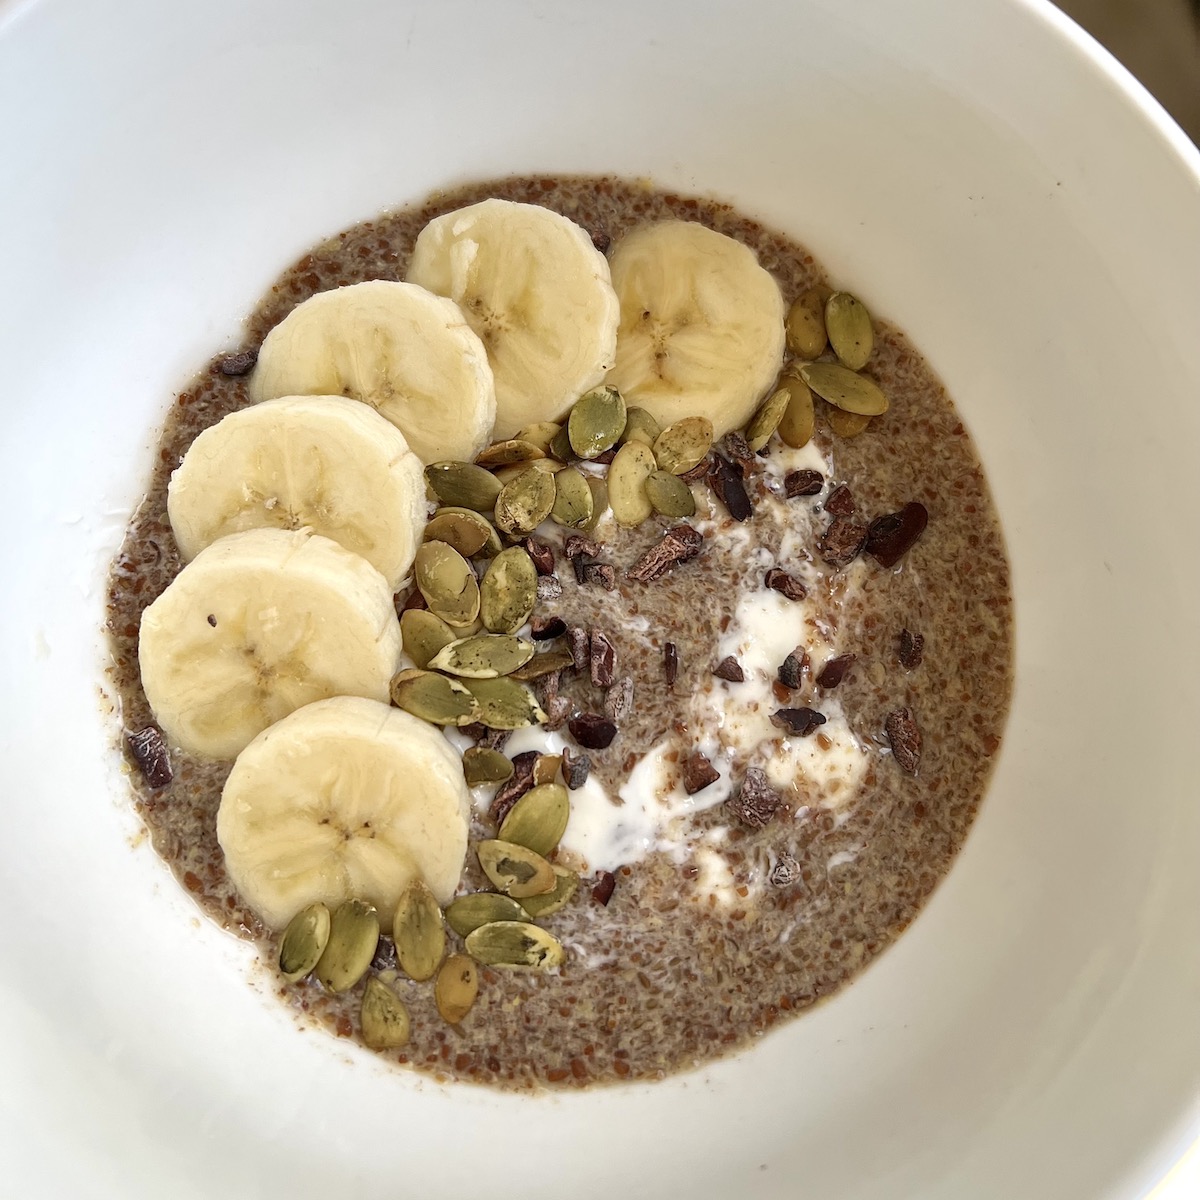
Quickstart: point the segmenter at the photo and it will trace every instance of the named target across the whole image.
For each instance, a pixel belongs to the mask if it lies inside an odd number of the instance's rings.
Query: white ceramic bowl
[[[543,1197],[1089,1198],[1142,1196],[1196,1135],[1200,1116],[1200,806],[1197,802],[1197,447],[1200,443],[1200,157],[1155,105],[1107,56],[1046,5],[995,0],[781,0],[777,3],[321,0],[44,0],[0,4],[0,512],[8,513],[3,612],[0,1026],[0,1148],[7,1192],[24,1197],[513,1195]],[[172,394],[213,349],[237,343],[239,321],[279,269],[316,238],[443,184],[524,170],[613,171],[726,197],[802,238],[877,311],[901,322],[945,378],[980,445],[1010,541],[1018,603],[1018,690],[996,781],[963,855],[914,927],[848,991],[732,1060],[656,1085],[537,1100],[441,1086],[389,1070],[325,1035],[298,1034],[280,1006],[248,985],[249,950],[206,924],[137,834],[101,693],[102,574],[145,477],[156,428]]]

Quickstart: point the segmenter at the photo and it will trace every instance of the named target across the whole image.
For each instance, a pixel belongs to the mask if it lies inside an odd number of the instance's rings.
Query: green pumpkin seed
[[[842,410],[833,406],[827,405],[824,412],[826,422],[834,433],[843,438],[850,438],[858,436],[867,428],[871,421],[871,417]]]
[[[592,531],[609,508],[608,489],[606,481],[599,476],[587,475],[586,481],[593,498],[592,515],[580,528],[585,531]]]
[[[466,508],[441,507],[425,525],[423,541],[441,541],[449,545],[466,559],[482,554],[491,557],[500,552],[501,546],[499,536],[493,526],[482,514]]]
[[[493,444],[476,457],[476,464],[489,469],[514,464],[531,462],[545,457],[544,451],[539,447],[529,442],[515,438]]]
[[[567,425],[570,444],[575,454],[584,459],[593,459],[617,444],[626,424],[626,404],[620,392],[612,386],[602,386],[585,393],[572,408]]]
[[[377,947],[380,929],[378,914],[373,905],[357,899],[350,899],[339,904],[332,913],[328,941],[315,969],[316,977],[326,989],[338,993],[349,990],[359,981],[369,968]]]
[[[535,786],[555,783],[562,763],[562,756],[542,754],[534,762],[533,781]]]
[[[561,965],[565,957],[563,946],[551,935],[537,926],[524,922],[501,921],[482,926],[466,937],[466,949],[470,955],[485,965],[519,968],[549,969]]]
[[[512,762],[499,751],[483,746],[473,746],[463,752],[463,770],[465,780],[470,787],[488,783],[500,783],[511,777],[514,770]]]
[[[647,498],[655,511],[663,515],[674,518],[692,516],[696,510],[695,500],[689,485],[677,476],[661,470],[653,470],[647,477],[644,485]]]
[[[658,467],[672,474],[681,475],[696,467],[707,455],[713,443],[714,429],[711,421],[704,417],[689,417],[682,419],[667,427],[654,442],[653,451]]]
[[[454,461],[442,461],[426,466],[425,471],[426,480],[443,505],[467,508],[483,513],[492,511],[502,486],[489,471],[474,464]]]
[[[551,440],[550,449],[550,454],[558,461],[565,464],[578,461],[579,457],[571,445],[568,427],[565,422]]]
[[[360,1024],[363,1040],[367,1046],[376,1050],[401,1048],[409,1042],[411,1029],[410,1017],[406,1006],[393,989],[376,976],[370,976],[364,990],[360,1012]]]
[[[446,939],[441,909],[432,893],[422,879],[415,878],[405,887],[399,899],[393,921],[392,932],[399,967],[413,980],[422,982],[433,977],[445,954]]]
[[[296,914],[289,923],[280,942],[279,955],[279,969],[284,978],[290,982],[294,982],[310,974],[320,959],[326,947],[330,933],[331,919],[327,906],[319,901],[309,905]]]
[[[651,448],[662,431],[662,427],[655,417],[645,408],[634,406],[627,409],[625,429],[620,439],[621,444],[631,441],[639,441]]]
[[[460,634],[431,611],[420,609],[408,609],[400,615],[400,622],[403,649],[419,669],[427,668],[431,659],[443,648],[459,638]]]
[[[574,661],[570,651],[565,648],[558,648],[536,654],[525,664],[511,673],[510,677],[527,683],[572,666]]]
[[[539,854],[525,847],[502,840],[484,840],[478,844],[477,853],[480,864],[491,882],[503,893],[515,899],[551,892],[555,888],[556,879],[551,865]]]
[[[472,693],[462,683],[435,672],[416,670],[399,672],[391,681],[390,696],[393,704],[410,714],[432,723],[445,726],[461,726],[480,719],[480,708]]]
[[[566,467],[554,477],[556,493],[550,516],[557,524],[577,529],[590,519],[593,509],[593,496],[585,478],[575,467]]]
[[[537,571],[528,553],[522,547],[510,547],[496,556],[488,567],[480,586],[481,603],[480,614],[485,628],[494,633],[513,634],[528,620],[533,610],[537,594]]]
[[[836,292],[828,299],[825,309],[825,321],[829,343],[840,361],[851,370],[861,370],[867,363],[873,350],[873,329],[870,314],[860,300],[846,292]]]
[[[516,433],[515,439],[529,443],[536,446],[546,454],[551,452],[551,443],[563,426],[559,423],[551,421],[532,423]]]
[[[482,925],[496,921],[524,921],[528,915],[523,905],[506,895],[492,892],[478,892],[460,896],[453,900],[446,910],[445,919],[452,929],[463,938]]]
[[[814,405],[811,392],[806,383],[799,376],[789,372],[780,379],[781,387],[787,390],[790,398],[779,425],[778,432],[784,443],[793,448],[803,447],[811,439],[814,428]]]
[[[514,481],[527,472],[534,471],[551,476],[562,469],[562,464],[551,458],[544,457],[530,462],[514,464],[496,468],[494,473],[498,481],[504,486]]]
[[[435,1002],[439,1013],[448,1024],[457,1025],[468,1015],[476,1000],[478,993],[478,974],[474,961],[465,955],[455,954],[446,960],[439,972],[435,987]]]
[[[785,325],[787,346],[799,359],[814,360],[824,351],[827,341],[825,321],[825,304],[832,292],[826,285],[819,285],[806,291],[790,306]]]
[[[455,676],[474,679],[489,679],[509,674],[526,663],[534,655],[534,643],[513,636],[487,633],[457,640],[443,647],[429,663],[431,669],[448,673]]]
[[[786,388],[780,387],[765,400],[746,427],[744,436],[750,450],[756,452],[765,447],[778,427],[791,399],[791,394]]]
[[[530,916],[536,920],[558,911],[568,903],[577,891],[580,881],[577,873],[555,865],[556,886],[552,892],[537,896],[528,897],[521,903]]]
[[[566,787],[555,783],[546,783],[534,787],[517,800],[501,824],[498,834],[499,839],[521,846],[543,856],[550,854],[558,844],[565,831],[571,809]]]
[[[652,512],[652,505],[646,494],[645,482],[656,466],[655,456],[651,449],[639,441],[627,443],[619,449],[610,466],[607,480],[610,505],[615,519],[621,526],[632,527],[649,518]]]
[[[479,614],[480,596],[477,579],[470,565],[463,556],[443,541],[425,542],[418,550],[413,564],[417,585],[430,610],[451,626],[458,628],[471,624]]]
[[[543,521],[548,517],[554,502],[556,490],[553,476],[538,469],[527,468],[523,473],[503,486],[495,504],[495,521],[497,528],[515,538],[529,535]]]
[[[469,680],[468,685],[478,707],[477,720],[493,729],[509,730],[528,727],[546,722],[547,718],[533,694],[524,684],[509,678]]]
[[[818,362],[802,364],[799,369],[800,376],[813,392],[829,403],[842,410],[864,416],[876,416],[888,411],[888,402],[886,396],[874,381],[847,368],[839,363]]]

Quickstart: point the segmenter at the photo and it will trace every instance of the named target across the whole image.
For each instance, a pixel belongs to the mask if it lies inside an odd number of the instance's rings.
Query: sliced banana
[[[401,653],[401,634],[390,585],[370,563],[327,538],[309,532],[257,529],[225,537],[203,550],[143,613],[138,646],[143,689],[157,720],[171,742],[194,754],[231,760],[261,731],[300,707],[333,695],[358,695],[384,702]]]
[[[425,463],[446,459],[470,461],[488,443],[495,414],[495,386],[485,349],[454,303],[410,283],[375,280],[318,293],[295,308],[264,340],[249,385],[254,402],[291,395],[340,395],[366,402],[401,430],[413,452]]]
[[[639,227],[621,239],[611,254],[612,281],[622,306],[615,366],[605,381],[620,390],[629,404],[644,407],[665,427],[684,417],[703,416],[712,421],[716,438],[744,425],[778,374],[785,345],[784,304],[778,285],[746,245],[693,222],[666,221]]]
[[[351,898],[375,905],[383,931],[388,933],[402,893],[413,879],[422,879],[441,905],[449,902],[457,886],[466,853],[470,797],[459,757],[436,729],[407,714],[372,700],[341,696],[302,707],[259,735],[239,755],[225,784],[217,817],[217,834],[229,875],[242,897],[271,929],[283,929],[295,914],[318,900],[332,908]]]
[[[395,592],[409,571],[425,525],[426,506],[423,464],[410,450],[402,432],[366,405],[334,395],[277,398],[230,414],[195,438],[168,486],[168,516],[185,563],[217,539],[253,528],[312,529],[372,562]]]
[[[432,220],[419,234],[409,266],[408,279],[456,302],[486,347],[496,380],[496,440],[509,439],[526,425],[559,419],[582,394],[600,382],[614,361],[618,309],[606,259],[595,248],[587,232],[566,217],[539,206],[491,198]]]

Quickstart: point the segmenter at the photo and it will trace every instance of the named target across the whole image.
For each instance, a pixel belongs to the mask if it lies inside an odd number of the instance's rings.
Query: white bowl
[[[1142,1196],[1200,1129],[1200,810],[1195,787],[1200,653],[1196,616],[1200,355],[1200,157],[1132,79],[1048,5],[984,0],[607,3],[217,0],[204,4],[46,2],[0,6],[0,335],[3,505],[11,539],[2,592],[4,688],[0,897],[7,927],[0,966],[1,1144],[7,1190],[21,1197],[515,1195],[538,1197],[1096,1198]],[[735,1058],[660,1084],[538,1099],[446,1086],[388,1070],[341,1041],[297,1031],[280,1005],[248,984],[251,951],[205,923],[137,832],[102,696],[102,577],[143,481],[167,401],[212,350],[238,342],[239,321],[282,265],[322,235],[451,182],[523,170],[611,171],[726,197],[810,244],[837,276],[906,328],[946,380],[981,448],[1010,542],[1017,596],[1018,690],[995,782],[963,855],[913,928],[848,990]]]

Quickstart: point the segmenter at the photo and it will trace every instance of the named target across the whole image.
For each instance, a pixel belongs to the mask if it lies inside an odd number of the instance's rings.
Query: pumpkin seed
[[[537,446],[545,454],[549,454],[552,440],[562,427],[558,422],[548,421],[533,424],[525,427],[514,435],[516,439]]]
[[[562,464],[551,458],[544,457],[530,462],[513,464],[496,468],[494,472],[495,476],[502,486],[507,485],[529,471],[534,471],[551,476],[562,469]]]
[[[799,359],[815,360],[824,350],[827,343],[827,335],[825,323],[825,304],[832,292],[826,285],[819,285],[805,291],[790,307],[785,324],[787,346]]]
[[[870,423],[872,418],[864,415],[844,411],[838,408],[827,405],[824,413],[826,421],[832,431],[839,436],[845,438],[852,438],[862,433]]]
[[[368,970],[377,947],[380,929],[378,914],[374,906],[361,900],[349,899],[338,905],[331,915],[330,931],[326,946],[315,968],[316,978],[329,990],[338,994],[352,988]]]
[[[371,1048],[377,1050],[401,1048],[409,1042],[411,1028],[410,1017],[406,1006],[392,988],[376,976],[370,976],[364,990],[360,1012],[360,1026],[364,1042]]]
[[[779,425],[778,432],[784,443],[793,448],[804,447],[812,437],[814,426],[814,406],[811,391],[801,377],[789,372],[780,379],[781,387],[789,392],[790,399]]]
[[[647,477],[644,485],[647,498],[655,511],[670,518],[692,516],[696,510],[695,500],[689,485],[677,476],[661,470],[653,470]]]
[[[480,707],[469,689],[458,681],[434,672],[416,670],[399,672],[391,681],[390,696],[393,704],[412,715],[438,725],[460,726],[480,719]]]
[[[477,720],[494,729],[511,730],[543,723],[548,719],[533,694],[524,684],[509,678],[469,680],[468,685],[478,707]]]
[[[537,593],[537,572],[531,558],[523,548],[513,546],[498,554],[487,568],[480,586],[481,601],[480,612],[485,628],[495,633],[513,634],[528,620],[533,610]]]
[[[534,785],[544,785],[554,783],[562,764],[562,755],[555,755],[543,754],[538,756],[534,764],[533,779]]]
[[[662,431],[662,427],[655,417],[645,408],[634,406],[627,409],[625,428],[620,439],[621,444],[631,441],[639,441],[651,448]]]
[[[569,463],[578,461],[580,456],[573,449],[570,439],[568,425],[564,423],[559,430],[553,437],[550,444],[550,454],[561,463]]]
[[[572,408],[567,425],[570,446],[581,459],[593,459],[617,444],[626,424],[626,403],[616,387],[602,386],[585,393]]]
[[[433,977],[445,954],[446,939],[441,909],[432,893],[422,879],[414,878],[403,890],[397,905],[392,928],[398,966],[413,980],[422,982]]]
[[[528,682],[562,670],[573,665],[574,660],[569,650],[565,648],[558,648],[534,655],[526,664],[511,673],[510,678]]]
[[[424,471],[427,481],[442,504],[465,508],[484,513],[492,511],[502,486],[489,471],[474,464],[455,461],[441,461],[427,466]]]
[[[456,954],[446,960],[438,974],[434,989],[436,1006],[441,1017],[452,1025],[458,1024],[468,1015],[476,1000],[478,993],[478,974],[474,961],[466,955]]]
[[[660,468],[672,474],[681,475],[694,468],[705,458],[712,446],[714,430],[711,420],[704,417],[686,417],[667,427],[653,443],[654,456]]]
[[[570,806],[566,788],[557,783],[546,783],[534,787],[517,800],[500,826],[498,839],[522,846],[542,856],[550,854],[558,844],[565,830],[570,812]]]
[[[595,528],[609,506],[608,488],[605,480],[599,476],[587,475],[586,481],[592,496],[593,502],[592,515],[580,528],[585,531],[590,531]]]
[[[745,432],[745,440],[750,450],[756,452],[764,448],[778,428],[791,399],[791,391],[781,386],[764,401],[747,426]]]
[[[547,893],[554,889],[556,880],[552,867],[540,854],[525,847],[502,840],[482,840],[477,847],[478,859],[485,873],[494,885],[505,894],[515,899]]]
[[[575,528],[582,526],[591,517],[593,508],[593,496],[584,476],[575,467],[566,467],[554,477],[555,487],[555,499],[550,515],[558,525]]]
[[[442,541],[449,545],[465,558],[471,558],[481,554],[491,557],[500,552],[501,545],[498,533],[483,514],[467,508],[441,507],[425,525],[423,541]]]
[[[575,872],[554,865],[556,880],[555,890],[543,895],[528,897],[521,903],[531,917],[538,919],[558,911],[566,905],[574,895],[579,885],[579,876]]]
[[[482,925],[496,921],[524,921],[528,915],[523,905],[506,895],[492,892],[478,892],[456,897],[446,909],[445,918],[450,927],[461,937],[465,938],[475,929]]]
[[[845,411],[865,416],[876,416],[888,411],[888,402],[886,396],[874,381],[837,363],[818,362],[802,364],[799,369],[801,377],[814,393],[836,407]]]
[[[486,783],[500,783],[511,777],[514,769],[511,761],[499,751],[483,746],[473,746],[463,752],[463,770],[465,780],[470,787]]]
[[[565,956],[562,946],[552,935],[535,925],[525,922],[501,921],[482,926],[466,937],[466,950],[476,960],[487,965],[508,967],[549,969],[561,965]]]
[[[401,614],[400,621],[403,648],[419,669],[427,668],[431,659],[444,647],[456,640],[460,632],[453,629],[431,611],[419,609],[409,609]]]
[[[522,537],[530,533],[548,517],[554,502],[556,489],[553,477],[540,470],[527,468],[523,473],[502,487],[495,506],[495,523],[499,529],[513,537]]]
[[[829,343],[840,361],[851,370],[861,370],[869,360],[873,347],[873,330],[870,314],[861,301],[848,292],[836,292],[827,300],[825,308],[825,321]]]
[[[515,438],[493,444],[478,455],[475,464],[488,468],[528,462],[546,457],[540,446]]]
[[[474,679],[489,679],[509,674],[527,662],[534,654],[534,643],[513,636],[487,633],[456,640],[442,648],[429,663],[431,669],[448,673],[455,676]]]
[[[423,543],[415,555],[414,569],[417,585],[430,610],[451,626],[462,627],[471,624],[479,614],[480,594],[477,580],[473,570],[464,557],[446,543],[437,541]]]
[[[639,524],[651,515],[652,505],[646,494],[645,481],[656,466],[655,456],[649,447],[638,441],[627,443],[619,449],[610,466],[607,480],[610,504],[616,521],[622,526],[631,527]]]
[[[319,901],[309,905],[296,914],[289,923],[280,942],[279,955],[279,968],[285,979],[294,982],[308,975],[315,967],[326,947],[330,933],[331,919],[327,906]]]

